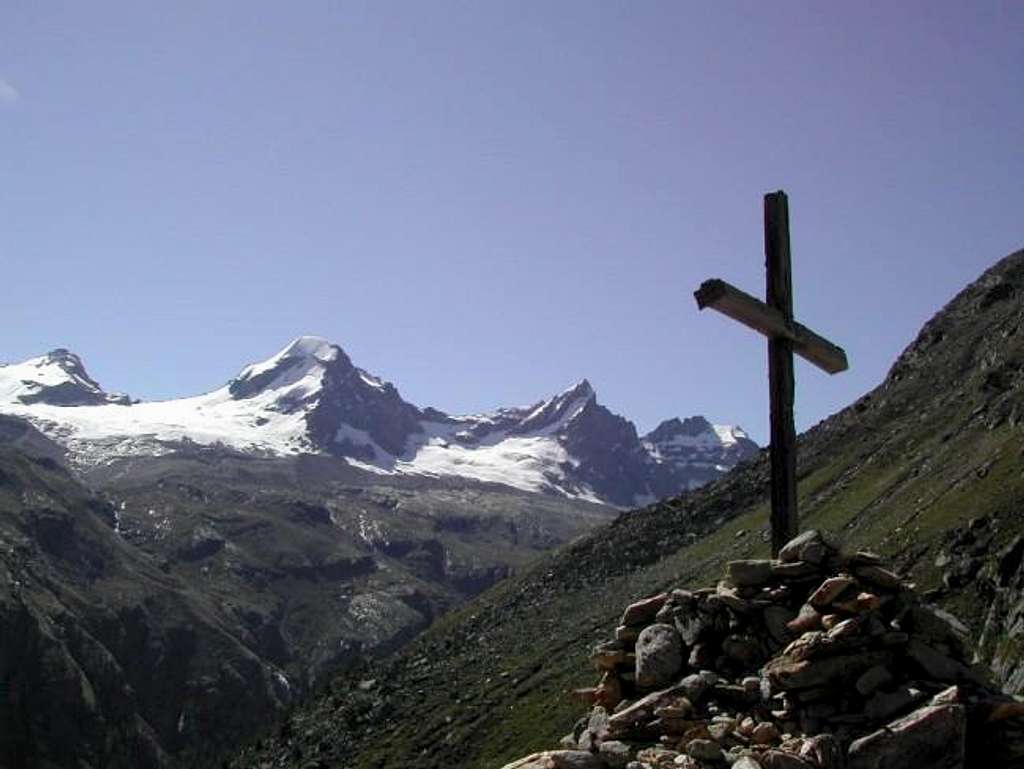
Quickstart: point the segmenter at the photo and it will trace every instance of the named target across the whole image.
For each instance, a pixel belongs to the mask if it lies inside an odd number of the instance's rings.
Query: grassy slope
[[[714,584],[728,558],[765,555],[767,465],[764,456],[711,486],[672,501],[620,517],[614,524],[559,551],[522,577],[508,581],[438,623],[401,655],[333,683],[332,690],[237,759],[234,766],[313,766],[392,767],[496,767],[534,749],[553,746],[585,709],[565,692],[596,680],[584,661],[593,642],[609,637],[624,604],[667,587]],[[927,325],[878,389],[801,437],[800,495],[803,526],[830,529],[849,547],[870,547],[895,560],[925,590],[940,587],[934,559],[950,530],[984,515],[996,521],[1000,545],[1024,530],[1024,521],[1015,513],[1024,494],[1022,371],[1024,367],[1024,251],[995,266]],[[936,591],[936,599],[976,624],[981,608],[973,591]],[[359,676],[377,681],[367,692],[355,688]]]

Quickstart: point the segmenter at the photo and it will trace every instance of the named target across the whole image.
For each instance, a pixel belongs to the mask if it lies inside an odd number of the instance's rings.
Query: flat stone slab
[[[919,709],[852,743],[847,754],[847,769],[906,769],[910,767],[927,767],[931,769],[963,769],[965,757],[966,720],[963,705],[930,705]]]
[[[625,609],[619,625],[630,627],[640,626],[654,621],[658,612],[665,604],[669,596],[666,592],[633,603]]]
[[[773,574],[772,567],[774,562],[770,560],[735,560],[727,563],[727,578],[732,585],[739,587],[759,587],[771,581]]]

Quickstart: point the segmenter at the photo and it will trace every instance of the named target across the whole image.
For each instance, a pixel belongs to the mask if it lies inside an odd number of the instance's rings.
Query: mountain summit
[[[18,364],[0,366],[0,411],[24,417],[66,448],[72,463],[87,467],[127,456],[148,456],[172,453],[190,444],[265,456],[320,454],[342,458],[365,473],[452,476],[620,506],[641,504],[710,481],[758,450],[740,428],[712,425],[702,417],[668,420],[641,440],[633,424],[599,404],[593,386],[585,379],[559,394],[526,407],[503,408],[484,414],[453,416],[432,408],[422,409],[404,400],[395,386],[357,367],[341,347],[316,336],[300,336],[267,360],[245,366],[234,379],[213,392],[189,398],[155,402],[133,402],[126,396],[106,394],[87,374],[80,358],[64,349]]]
[[[0,367],[0,400],[17,402],[25,405],[42,404],[56,406],[88,406],[106,404],[127,405],[131,402],[127,395],[106,393],[88,374],[79,356],[63,348],[57,348],[42,356],[19,363]]]

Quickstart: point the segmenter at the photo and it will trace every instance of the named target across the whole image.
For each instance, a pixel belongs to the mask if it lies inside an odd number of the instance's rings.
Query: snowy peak
[[[42,356],[19,363],[0,366],[0,398],[27,405],[42,404],[57,406],[72,406],[114,404],[126,405],[131,402],[127,395],[106,393],[88,374],[80,357],[64,348],[58,348]]]
[[[643,438],[644,440],[655,443],[669,440],[678,436],[696,436],[713,432],[714,427],[704,416],[694,416],[681,420],[677,417],[665,420],[659,424],[657,428]]]
[[[585,379],[550,399],[542,402],[532,408],[512,432],[519,434],[557,431],[574,419],[590,404],[596,402],[596,394],[588,381]]]
[[[663,421],[658,427],[642,438],[643,446],[656,463],[666,463],[674,465],[687,464],[693,467],[718,469],[729,467],[756,454],[759,449],[740,427],[728,425],[714,425],[700,415],[681,420],[676,418]]]
[[[599,404],[593,387],[585,378],[558,394],[527,407],[502,408],[485,414],[452,417],[436,409],[421,409],[403,400],[395,386],[355,366],[341,347],[320,337],[305,336],[295,339],[270,358],[244,367],[234,379],[215,391],[190,398],[142,403],[105,393],[87,373],[79,357],[62,349],[23,363],[0,367],[0,410],[28,419],[48,436],[62,444],[72,462],[85,468],[120,457],[161,455],[200,444],[269,457],[312,453],[333,455],[374,473],[454,477],[629,507],[692,488],[718,476],[757,448],[738,428],[713,425],[702,417],[667,420],[641,440],[633,423]]]
[[[347,369],[352,369],[351,361],[340,347],[318,337],[304,336],[296,339],[275,355],[264,361],[248,365],[227,385],[231,396],[236,399],[251,398],[269,391],[279,391],[289,405],[297,405],[316,395],[321,387],[324,374],[328,366],[340,366]]]

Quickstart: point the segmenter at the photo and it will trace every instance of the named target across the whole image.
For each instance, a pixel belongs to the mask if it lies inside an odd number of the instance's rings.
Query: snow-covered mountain
[[[74,354],[62,349],[22,363],[0,366],[0,411],[27,418],[49,437],[64,446],[72,463],[89,467],[121,457],[169,454],[186,445],[218,446],[260,455],[330,454],[373,473],[461,477],[622,506],[639,504],[705,483],[756,452],[757,446],[737,427],[712,425],[701,417],[667,420],[647,436],[639,437],[633,424],[597,403],[595,392],[586,380],[553,397],[528,407],[506,408],[483,414],[452,416],[431,408],[421,409],[403,400],[394,386],[355,366],[340,347],[318,337],[300,337],[268,360],[245,367],[237,377],[215,391],[194,397],[146,403],[103,392]]]

